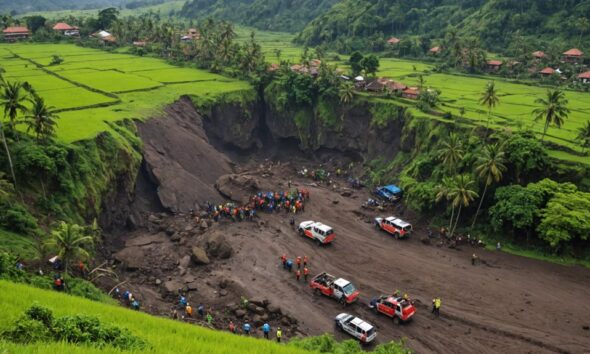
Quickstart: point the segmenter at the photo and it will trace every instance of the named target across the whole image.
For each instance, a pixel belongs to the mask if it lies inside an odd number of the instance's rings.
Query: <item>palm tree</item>
[[[2,100],[0,103],[4,108],[4,118],[9,117],[10,123],[11,131],[15,132],[15,121],[17,116],[19,112],[25,113],[27,108],[23,104],[27,97],[21,94],[23,86],[22,82],[10,82],[6,81],[4,85],[0,94],[0,99]]]
[[[545,124],[541,141],[543,140],[550,125],[555,124],[559,129],[564,123],[564,122],[568,117],[570,111],[567,107],[568,102],[563,91],[557,89],[555,90],[547,90],[547,99],[539,98],[534,101],[541,106],[533,110],[534,120],[537,121],[543,119],[545,120]]]
[[[468,207],[473,200],[478,197],[478,193],[473,189],[475,183],[473,179],[470,175],[459,175],[454,177],[454,184],[453,188],[449,191],[448,196],[453,206],[459,208],[457,214],[456,218],[455,223],[451,230],[450,237],[452,237],[460,219],[461,211],[463,207]]]
[[[340,86],[339,93],[340,101],[343,103],[350,103],[354,97],[354,92],[355,88],[353,83],[349,81],[344,81]]]
[[[488,188],[494,182],[498,183],[502,179],[502,175],[506,170],[506,166],[504,165],[505,159],[505,154],[503,150],[503,146],[496,143],[497,144],[486,145],[477,158],[475,170],[478,175],[478,177],[484,181],[484,188],[471,228],[473,229]]]
[[[461,142],[458,135],[454,133],[450,133],[448,139],[444,140],[441,147],[438,152],[438,157],[449,171],[455,174],[458,163],[463,159],[464,153]]]
[[[59,223],[57,228],[52,231],[50,240],[48,241],[48,245],[54,248],[58,252],[58,256],[64,263],[66,272],[68,272],[70,267],[70,262],[79,258],[85,259],[89,258],[91,248],[94,242],[94,238],[90,235],[86,235],[83,227],[75,224],[69,224],[63,221]]]
[[[12,195],[14,190],[12,184],[6,180],[3,172],[0,172],[0,202],[3,202],[8,200]]]
[[[444,176],[442,181],[437,187],[436,201],[437,203],[444,199],[449,201],[449,195],[450,191],[454,188],[454,182],[453,178]],[[449,231],[452,226],[452,220],[453,222],[455,207],[451,203],[452,209],[451,217],[449,221]]]
[[[16,188],[16,178],[13,165],[11,156],[6,137],[4,133],[4,128],[3,121],[4,120],[0,119],[0,137],[2,141],[7,157],[8,163],[9,161],[9,166],[14,185]]]
[[[481,96],[479,103],[484,106],[488,107],[488,115],[487,119],[486,130],[488,130],[491,116],[491,112],[494,107],[499,104],[500,101],[496,90],[494,81],[488,82],[484,91]]]
[[[578,128],[578,134],[576,138],[580,143],[582,147],[582,153],[585,154],[588,147],[590,147],[590,120],[586,122],[586,124],[582,127]]]
[[[55,107],[47,106],[42,98],[36,95],[29,101],[32,103],[32,107],[28,112],[24,121],[27,126],[27,133],[31,130],[35,133],[35,137],[38,143],[39,141],[51,139],[55,134],[56,119],[59,118],[55,111]]]

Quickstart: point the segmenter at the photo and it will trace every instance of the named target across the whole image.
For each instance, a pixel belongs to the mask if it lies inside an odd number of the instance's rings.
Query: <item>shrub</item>
[[[12,205],[6,204],[0,205],[0,227],[18,233],[28,234],[36,232],[38,229],[38,225],[36,220],[21,204],[13,203]]]

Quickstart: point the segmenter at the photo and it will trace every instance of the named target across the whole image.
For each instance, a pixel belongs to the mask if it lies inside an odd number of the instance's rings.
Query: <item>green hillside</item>
[[[456,26],[462,34],[478,38],[489,50],[504,51],[517,31],[533,40],[538,40],[539,45],[545,48],[551,43],[584,47],[585,42],[580,39],[587,39],[590,32],[587,21],[590,16],[590,2],[585,0],[548,1],[542,0],[523,0],[519,1],[503,0],[431,0],[403,1],[342,0],[327,12],[313,20],[302,32],[299,37],[300,42],[309,45],[330,44],[344,50],[364,48],[369,49],[377,49],[384,44],[383,39],[389,36],[420,35],[426,38],[441,38],[449,25]]]
[[[228,20],[237,23],[267,30],[292,32],[302,30],[307,23],[319,15],[330,9],[333,4],[337,3],[337,0],[237,0],[233,1],[219,0],[191,0],[186,3],[182,10],[183,16],[190,18],[200,18],[211,17]]]
[[[120,307],[107,305],[72,296],[66,295],[52,291],[43,290],[4,281],[0,281],[0,331],[6,330],[27,309],[35,302],[52,310],[55,316],[82,314],[96,316],[104,323],[129,329],[136,336],[147,342],[150,349],[140,351],[155,353],[205,353],[209,354],[230,353],[304,353],[305,351],[268,341],[242,337],[219,331],[210,330],[199,326],[186,324],[137,312]],[[5,353],[90,353],[121,352],[112,348],[105,348],[101,350],[97,348],[60,343],[41,343],[25,345],[18,345],[0,340],[0,352]]]

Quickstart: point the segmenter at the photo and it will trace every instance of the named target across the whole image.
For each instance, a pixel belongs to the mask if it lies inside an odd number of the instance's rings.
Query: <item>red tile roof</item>
[[[577,77],[581,79],[590,79],[590,71],[588,71],[578,75]]]
[[[554,69],[550,67],[547,67],[543,69],[538,73],[543,74],[550,75],[554,74],[555,70]]]
[[[407,87],[403,92],[404,94],[413,95],[418,95],[419,93],[419,91],[415,88]]]
[[[429,51],[432,53],[437,53],[441,52],[441,48],[438,46],[434,46],[436,47],[432,47]]]
[[[543,58],[547,55],[544,52],[540,51],[536,51],[532,53],[532,56],[536,58]]]
[[[583,52],[576,48],[573,48],[563,53],[563,55],[573,57],[581,57],[583,54]]]
[[[499,66],[503,65],[503,62],[499,60],[488,60],[487,63],[488,65],[493,66]]]
[[[391,37],[387,42],[390,44],[396,44],[400,42],[400,39],[399,39],[395,37]]]
[[[24,27],[9,27],[5,29],[4,28],[3,33],[8,34],[25,33],[29,33],[29,32],[28,28]]]
[[[61,23],[57,23],[53,26],[53,30],[63,31],[76,29],[76,28],[71,26],[66,23],[60,22]]]

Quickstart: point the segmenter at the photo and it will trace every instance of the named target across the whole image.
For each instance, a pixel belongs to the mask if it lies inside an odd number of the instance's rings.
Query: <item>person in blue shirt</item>
[[[250,334],[251,327],[249,323],[246,321],[243,327],[244,333],[249,336]]]
[[[186,308],[187,302],[186,297],[181,295],[179,299],[179,303],[180,307],[184,308],[185,306]]]
[[[286,268],[290,273],[292,270],[293,265],[293,261],[292,259],[288,259],[286,263]]]
[[[271,329],[269,324],[268,323],[264,323],[264,325],[262,327],[263,332],[266,339],[269,339],[269,334]]]
[[[200,316],[203,317],[204,317],[204,305],[201,303],[200,302],[197,308],[197,311]]]
[[[133,299],[131,306],[134,310],[139,310],[140,306],[139,302],[135,299]]]

